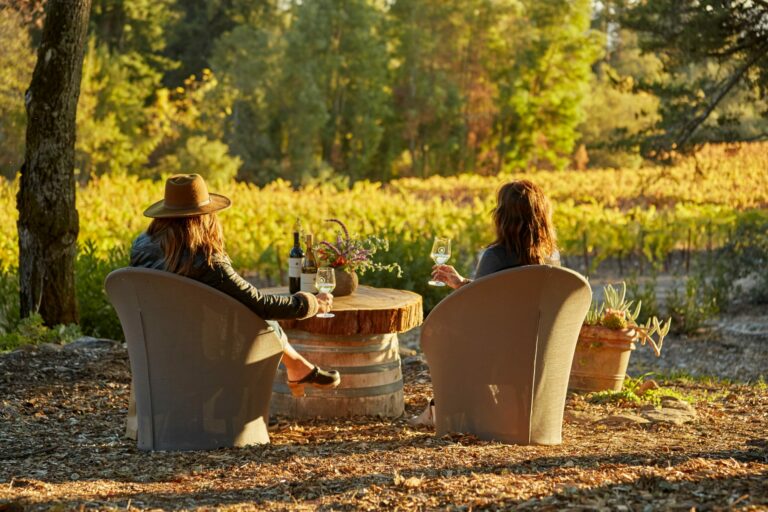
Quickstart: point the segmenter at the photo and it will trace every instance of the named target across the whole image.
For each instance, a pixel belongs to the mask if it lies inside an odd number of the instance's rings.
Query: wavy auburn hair
[[[556,237],[551,218],[551,206],[541,188],[526,179],[507,183],[499,189],[496,207],[493,211],[493,217],[496,239],[491,245],[502,245],[511,253],[519,255],[521,264],[525,265],[542,263],[557,250]]]
[[[194,256],[199,253],[203,254],[208,265],[212,265],[214,256],[225,254],[222,227],[215,213],[175,218],[154,218],[147,230],[148,235],[159,242],[162,249],[167,270],[182,275],[188,275],[192,268],[194,261]]]

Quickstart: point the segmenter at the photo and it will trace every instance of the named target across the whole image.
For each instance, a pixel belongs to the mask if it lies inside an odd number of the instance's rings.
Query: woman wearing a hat
[[[144,215],[153,219],[147,230],[134,241],[131,250],[131,266],[165,270],[189,277],[213,287],[235,298],[265,320],[292,318],[307,318],[331,307],[332,296],[328,294],[313,295],[302,291],[290,296],[265,295],[237,274],[224,250],[223,232],[215,212],[228,208],[232,202],[222,195],[209,193],[202,177],[196,174],[171,176],[166,182],[164,199],[146,208]],[[284,362],[287,372],[289,385],[294,393],[302,395],[304,384],[319,387],[336,387],[341,380],[338,371],[325,371],[310,363],[293,349],[277,322],[270,322],[284,343]]]

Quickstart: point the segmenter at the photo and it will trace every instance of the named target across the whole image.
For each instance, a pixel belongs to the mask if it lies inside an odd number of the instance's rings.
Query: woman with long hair
[[[473,278],[479,278],[506,269],[524,265],[555,263],[559,260],[556,238],[551,216],[551,205],[540,187],[527,180],[507,182],[499,189],[496,206],[492,212],[492,220],[496,238],[482,253]],[[449,286],[455,289],[467,284],[473,280],[462,277],[451,265],[434,265],[433,270],[433,279],[444,282]]]
[[[153,219],[147,230],[133,242],[131,250],[131,266],[163,270],[191,278],[217,289],[241,302],[273,327],[283,343],[283,363],[286,368],[289,386],[294,394],[301,395],[305,385],[320,387],[337,387],[341,378],[337,371],[325,371],[307,361],[289,343],[281,327],[273,320],[294,318],[301,319],[313,316],[318,312],[331,309],[332,295],[299,292],[291,296],[284,296],[263,294],[239,275],[234,269],[225,251],[223,231],[216,213],[231,206],[231,201],[223,195],[209,193],[203,178],[196,174],[172,175],[166,182],[164,199],[155,203],[145,210],[144,215]]]
[[[544,264],[559,264],[559,254],[557,250],[556,237],[551,217],[552,208],[541,188],[526,179],[505,183],[499,190],[497,197],[497,204],[492,213],[492,221],[496,239],[486,247],[479,260],[474,275],[475,279],[503,270],[525,265]],[[473,279],[462,277],[452,265],[434,265],[432,272],[432,280],[441,281],[455,289],[470,283]],[[410,420],[411,425],[434,425],[434,399],[429,404],[420,415]]]

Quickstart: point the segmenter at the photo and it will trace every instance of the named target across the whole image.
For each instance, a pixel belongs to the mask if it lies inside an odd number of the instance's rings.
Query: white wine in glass
[[[442,237],[435,237],[431,252],[431,257],[436,264],[440,265],[444,264],[449,260],[451,252],[451,243],[450,238]],[[445,286],[444,282],[434,280],[430,280],[427,284],[434,286]]]
[[[320,267],[317,271],[315,286],[320,293],[331,293],[335,287],[335,273],[333,268],[329,267]],[[336,316],[332,313],[326,312],[324,313],[318,313],[316,316],[320,318],[332,318]]]

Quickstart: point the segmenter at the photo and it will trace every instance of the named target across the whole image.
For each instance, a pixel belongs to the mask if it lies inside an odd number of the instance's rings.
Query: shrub
[[[52,328],[45,326],[42,317],[36,313],[26,318],[22,319],[16,324],[12,330],[0,335],[0,352],[5,351],[12,350],[24,345],[37,345],[41,343],[67,343],[81,336],[81,332],[79,328],[76,324],[62,325],[58,325]]]
[[[736,225],[728,241],[717,253],[714,265],[710,265],[713,271],[709,278],[721,287],[727,287],[728,291],[739,295],[741,299],[763,303],[768,302],[768,273],[765,269],[768,265],[768,219],[758,211],[752,211],[742,215],[742,221]],[[750,281],[744,294],[734,286],[737,280],[745,278]]]
[[[129,262],[128,252],[124,246],[118,246],[111,249],[103,256],[98,255],[94,242],[88,241],[80,247],[76,265],[76,289],[80,314],[80,325],[83,332],[93,336],[114,339],[122,339],[123,335],[121,325],[114,309],[107,298],[104,288],[104,282],[106,277],[112,270],[127,266]]]
[[[663,316],[660,310],[656,294],[656,289],[657,281],[655,271],[648,280],[647,279],[641,287],[636,275],[627,280],[627,294],[635,303],[642,303],[642,307],[640,310],[636,321],[641,324],[645,324],[650,318]]]
[[[687,278],[684,293],[677,288],[673,288],[667,297],[665,306],[669,315],[673,319],[674,331],[678,333],[690,334],[701,328],[712,318],[720,312],[723,300],[720,296],[723,292],[707,283],[706,279],[696,275],[692,275]]]
[[[14,330],[19,321],[19,284],[17,275],[14,268],[6,272],[0,271],[0,335],[6,334]]]

